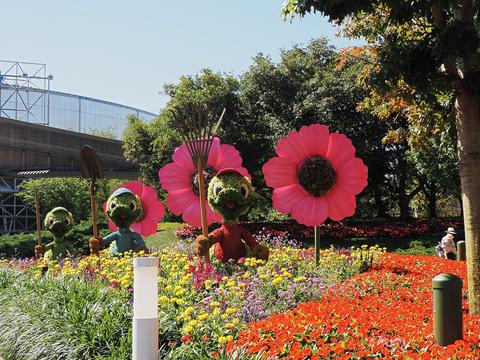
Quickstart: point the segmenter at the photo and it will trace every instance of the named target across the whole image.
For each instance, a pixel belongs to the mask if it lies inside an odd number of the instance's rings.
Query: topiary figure
[[[65,240],[65,235],[72,227],[74,223],[72,214],[68,210],[63,207],[56,207],[47,214],[44,221],[44,226],[54,237],[54,241],[46,245],[42,251],[45,251],[44,256],[44,260],[56,260],[60,257],[65,257],[75,253],[75,250],[72,244]]]
[[[215,245],[214,251],[217,259],[222,262],[226,262],[231,259],[237,261],[241,258],[249,255],[259,259],[268,260],[269,254],[269,249],[262,245],[258,244],[247,230],[239,225],[239,217],[247,213],[252,205],[254,190],[248,178],[244,176],[234,169],[223,169],[217,173],[210,182],[208,188],[208,201],[213,210],[219,213],[223,216],[223,223],[221,227],[215,230],[206,237],[201,235],[196,238],[196,251],[198,255],[203,255],[207,254],[211,246]]]
[[[111,245],[111,254],[114,255],[128,251],[134,251],[147,250],[143,237],[138,233],[131,230],[130,226],[143,216],[143,208],[140,198],[127,188],[119,188],[108,198],[106,206],[106,212],[109,217],[119,229],[119,230],[108,235],[96,243],[91,244],[91,253],[96,253],[103,247]]]

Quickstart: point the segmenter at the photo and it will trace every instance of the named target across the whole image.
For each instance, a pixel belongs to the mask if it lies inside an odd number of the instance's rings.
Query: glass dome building
[[[134,115],[149,122],[153,120],[157,115],[140,109],[107,101],[55,91],[38,89],[26,87],[15,87],[5,84],[0,84],[0,116],[33,123],[37,123],[58,128],[85,133],[94,133],[103,131],[113,133],[117,139],[121,139],[122,135],[128,124],[127,115]]]

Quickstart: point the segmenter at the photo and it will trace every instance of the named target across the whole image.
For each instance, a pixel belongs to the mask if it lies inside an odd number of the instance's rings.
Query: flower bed
[[[334,359],[355,359],[379,357],[406,359],[452,358],[461,359],[465,358],[476,359],[480,358],[480,316],[469,316],[466,301],[466,283],[464,279],[464,322],[465,326],[464,339],[444,348],[435,344],[433,336],[432,309],[432,277],[443,272],[455,274],[466,280],[466,268],[465,263],[429,257],[385,254],[378,265],[368,272],[357,275],[318,301],[305,303],[286,313],[274,315],[262,321],[251,323],[248,329],[239,333],[237,341],[228,345],[229,350],[243,346],[251,353],[265,351],[267,355],[291,359]]]
[[[323,239],[339,239],[360,237],[371,238],[396,238],[396,239],[433,232],[441,232],[451,226],[458,228],[463,227],[463,221],[456,219],[452,220],[440,219],[433,219],[431,220],[390,221],[350,221],[342,223],[338,222],[326,223],[320,226],[320,237]],[[274,236],[283,236],[288,235],[289,238],[304,242],[313,240],[313,229],[309,227],[293,222],[286,221],[281,223],[246,223],[242,225],[254,233],[258,233],[262,231],[264,234],[268,233]],[[200,229],[186,225],[178,228],[176,232],[177,237],[194,239],[200,233]]]
[[[197,258],[185,251],[164,250],[160,253],[159,286],[159,307],[163,333],[161,337],[163,356],[174,358],[189,358],[188,351],[195,351],[206,358],[217,352],[221,352],[225,347],[248,322],[260,320],[276,313],[287,311],[301,303],[309,300],[320,299],[328,289],[370,266],[373,257],[378,257],[383,250],[376,248],[338,251],[330,250],[322,251],[320,266],[315,266],[313,250],[284,247],[279,242],[279,247],[271,250],[271,257],[267,263],[251,258],[243,259],[238,263],[221,264],[214,262],[206,267]],[[73,279],[77,281],[104,285],[124,293],[131,292],[133,283],[132,254],[127,253],[122,257],[109,257],[103,254],[99,257],[66,258],[57,263],[50,263],[46,278]],[[0,260],[0,266],[18,268],[36,278],[43,280],[45,270],[43,261],[25,260]]]

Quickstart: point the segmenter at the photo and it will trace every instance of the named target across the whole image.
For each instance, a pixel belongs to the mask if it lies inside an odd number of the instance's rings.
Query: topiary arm
[[[114,232],[112,233],[111,233],[105,237],[103,239],[102,243],[104,247],[108,247],[112,242],[118,240],[120,236],[119,232]]]
[[[147,250],[147,247],[143,238],[140,234],[134,232],[133,237],[135,245],[135,251],[146,250]]]
[[[74,248],[72,244],[68,243],[66,245],[66,249],[68,253],[73,255],[73,254],[77,252],[75,248]]]
[[[250,248],[252,248],[258,245],[258,243],[253,237],[249,231],[244,228],[241,228],[241,236],[242,238]]]

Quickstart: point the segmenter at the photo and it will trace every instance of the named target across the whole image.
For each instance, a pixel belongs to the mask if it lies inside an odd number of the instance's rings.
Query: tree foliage
[[[401,81],[412,89],[416,104],[421,104],[422,99],[428,105],[435,104],[435,98],[451,95],[455,102],[455,113],[458,147],[459,170],[461,182],[467,253],[468,282],[470,311],[475,314],[480,312],[480,270],[478,266],[480,259],[480,185],[478,181],[480,174],[480,158],[478,154],[478,141],[480,131],[480,2],[471,0],[452,1],[436,0],[409,1],[403,0],[352,1],[348,0],[288,0],[283,9],[285,15],[303,15],[309,12],[316,11],[343,25],[352,22],[352,36],[365,36],[374,56],[372,69],[367,76],[369,81],[381,95],[398,87]],[[418,123],[418,128],[429,129],[426,123]],[[424,119],[435,119],[430,116]]]
[[[71,178],[47,178],[43,179],[33,179],[27,180],[20,184],[20,191],[18,195],[23,201],[33,208],[35,208],[35,193],[38,193],[41,206],[41,213],[44,215],[49,211],[55,207],[60,206],[64,207],[72,213],[75,222],[78,223],[82,220],[86,220],[90,218],[90,195],[89,184],[85,179]],[[106,201],[112,190],[121,183],[121,180],[99,180],[97,183],[98,188],[97,193],[97,200],[100,204]]]

